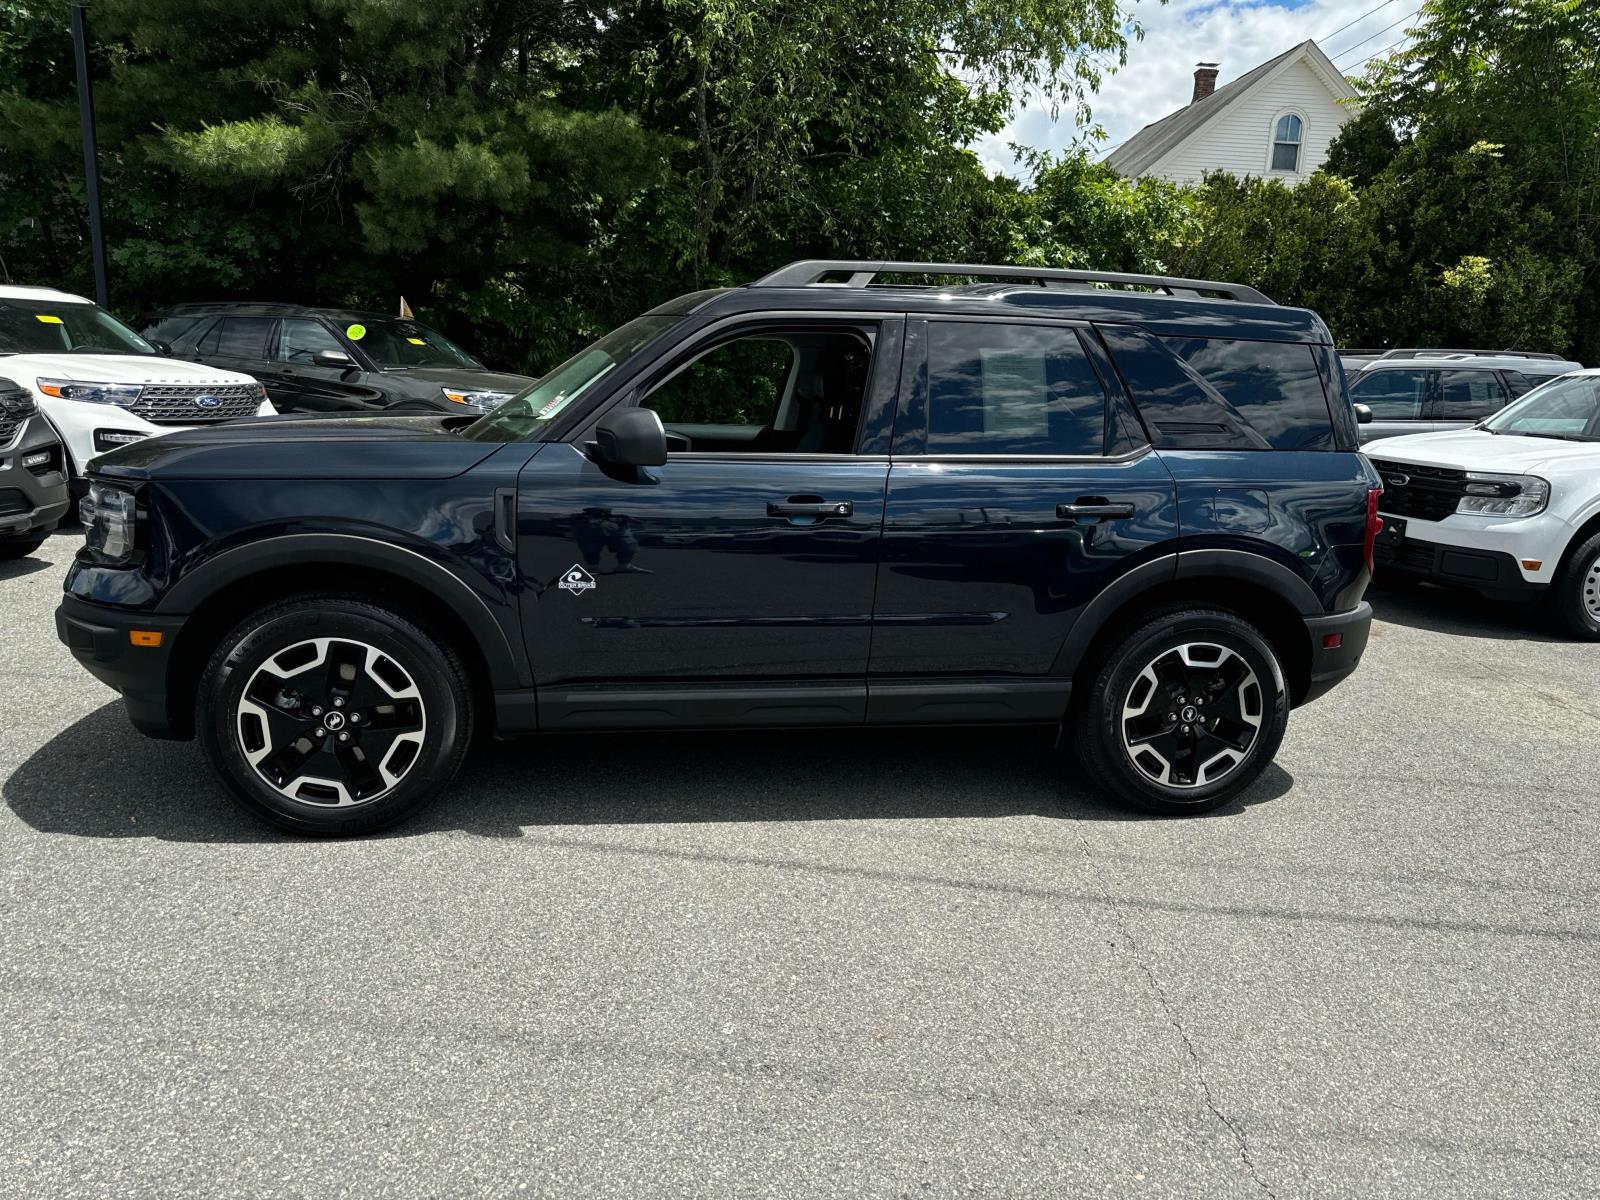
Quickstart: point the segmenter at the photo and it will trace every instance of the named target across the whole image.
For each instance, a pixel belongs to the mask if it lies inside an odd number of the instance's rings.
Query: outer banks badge
[[[593,576],[580,565],[574,564],[562,576],[558,586],[561,590],[565,590],[579,596],[596,587],[596,582]]]

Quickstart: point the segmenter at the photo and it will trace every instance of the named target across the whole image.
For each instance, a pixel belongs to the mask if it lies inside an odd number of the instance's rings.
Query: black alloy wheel
[[[375,831],[404,819],[438,795],[453,776],[470,742],[472,720],[469,685],[464,667],[450,645],[402,612],[346,596],[307,596],[269,607],[249,616],[219,644],[201,678],[197,723],[204,751],[232,794],[249,812],[280,827],[304,833],[345,834]]]

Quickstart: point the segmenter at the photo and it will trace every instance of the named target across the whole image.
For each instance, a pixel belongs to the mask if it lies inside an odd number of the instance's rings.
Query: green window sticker
[[[348,339],[352,341],[360,341],[365,335],[367,331],[364,325],[358,323],[349,325],[346,329],[345,334]]]

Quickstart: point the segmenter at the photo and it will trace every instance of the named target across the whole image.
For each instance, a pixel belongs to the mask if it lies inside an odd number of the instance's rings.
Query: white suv
[[[71,471],[81,476],[89,460],[98,454],[150,436],[241,417],[275,413],[263,387],[250,376],[164,357],[150,344],[87,299],[47,288],[0,285],[0,372],[32,391],[40,409],[62,439]]]
[[[1590,368],[1550,381],[1471,429],[1384,439],[1363,447],[1385,482],[1379,510],[1386,523],[1375,548],[1380,579],[1387,572],[1470,588],[1495,597],[1544,598],[1562,625],[1582,638],[1600,641],[1600,370]]]

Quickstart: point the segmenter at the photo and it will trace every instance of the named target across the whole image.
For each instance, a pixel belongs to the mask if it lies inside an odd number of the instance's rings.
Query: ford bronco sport
[[[176,434],[97,458],[85,507],[86,543],[66,579],[57,632],[86,668],[123,694],[133,724],[153,737],[197,738],[231,795],[257,816],[296,832],[355,833],[392,825],[440,794],[480,729],[499,736],[598,729],[1021,723],[1058,733],[1096,784],[1122,801],[1161,813],[1199,813],[1228,802],[1271,762],[1289,714],[1353,672],[1366,645],[1379,478],[1359,452],[1355,418],[1324,322],[1238,285],[1177,278],[955,264],[807,261],[746,286],[684,295],[616,329],[486,416],[289,419]]]

